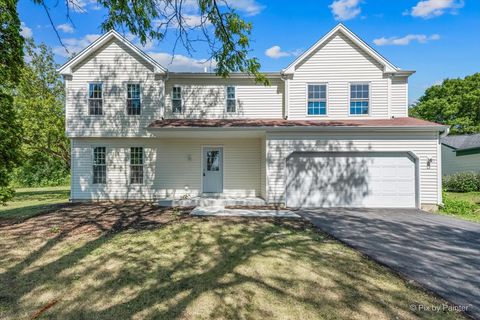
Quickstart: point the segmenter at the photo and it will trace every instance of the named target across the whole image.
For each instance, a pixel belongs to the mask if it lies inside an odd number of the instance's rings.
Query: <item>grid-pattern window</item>
[[[106,147],[95,147],[93,150],[93,184],[106,184]]]
[[[368,115],[369,111],[369,84],[351,84],[350,89],[350,115]]]
[[[227,103],[226,107],[226,111],[229,112],[236,112],[236,88],[233,86],[230,86],[226,87],[226,103]]]
[[[140,84],[127,84],[127,114],[130,115],[140,115],[141,113],[141,107],[140,88]]]
[[[326,85],[308,85],[308,91],[307,114],[310,115],[326,115],[327,111],[326,94]]]
[[[143,148],[141,147],[131,147],[130,158],[130,183],[133,184],[141,184],[143,183],[144,163],[144,159]]]
[[[89,97],[88,101],[89,109],[89,115],[103,115],[103,92],[102,83],[89,83]]]
[[[177,86],[176,86],[172,88],[172,112],[175,113],[182,113],[182,94],[181,87]]]

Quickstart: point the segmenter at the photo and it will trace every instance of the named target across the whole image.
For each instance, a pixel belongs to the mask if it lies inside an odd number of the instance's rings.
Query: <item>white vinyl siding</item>
[[[265,86],[261,84],[256,84],[252,79],[241,79],[231,78],[227,79],[217,78],[214,79],[178,78],[171,78],[166,83],[166,91],[168,95],[166,98],[166,118],[222,118],[233,119],[237,118],[276,119],[281,119],[283,116],[283,93],[284,83],[279,79],[271,79],[271,86]],[[183,107],[183,113],[177,114],[172,112],[172,87],[179,85],[182,87]],[[226,103],[226,86],[234,86],[236,97],[236,108],[235,112],[227,112]]]
[[[285,170],[286,158],[294,151],[319,152],[372,152],[399,151],[412,152],[419,158],[420,182],[420,204],[437,204],[438,200],[437,159],[438,133],[424,133],[418,132],[414,133],[404,132],[393,133],[389,132],[373,133],[357,133],[353,134],[345,133],[279,133],[267,133],[267,174],[268,202],[273,203],[284,203],[285,191]],[[431,167],[427,168],[427,158],[433,159]]]
[[[292,79],[288,80],[289,103],[289,119],[307,119],[312,117],[305,113],[307,83],[328,83],[328,113],[327,118],[336,119],[349,119],[349,91],[350,83],[361,82],[370,82],[370,116],[364,118],[388,118],[388,79],[383,73],[383,66],[362,50],[341,33],[337,33],[297,67]]]
[[[449,147],[442,145],[442,172],[443,176],[453,174],[459,172],[471,171],[480,172],[480,154],[476,154],[457,156],[455,150]]]
[[[139,199],[150,200],[168,197],[179,197],[187,193],[194,197],[201,192],[201,168],[202,146],[211,145],[222,146],[224,151],[224,195],[237,197],[261,196],[262,180],[262,149],[260,138],[238,139],[162,139],[143,138],[123,139],[77,138],[72,140],[72,186],[71,197],[75,200],[122,199]],[[107,183],[103,185],[92,185],[92,148],[96,145],[108,145],[107,157],[108,169]],[[130,184],[129,172],[131,147],[143,147],[144,161],[143,184]]]
[[[154,75],[153,67],[145,62],[121,42],[116,40],[112,40],[99,49],[95,54],[87,58],[74,68],[72,77],[66,80],[66,107],[67,133],[69,137],[122,137],[147,136],[148,132],[144,129],[153,121],[161,118],[163,110],[163,80]],[[93,82],[101,82],[103,89],[103,116],[89,116],[88,99],[88,84]],[[140,116],[129,116],[126,109],[127,83],[139,83],[142,90],[142,111]]]
[[[408,117],[408,77],[393,77],[391,84],[391,96],[390,100],[391,106],[391,116],[398,117]]]

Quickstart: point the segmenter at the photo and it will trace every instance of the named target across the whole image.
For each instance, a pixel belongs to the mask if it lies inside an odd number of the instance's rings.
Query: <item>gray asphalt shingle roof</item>
[[[476,134],[462,135],[457,135],[447,136],[441,139],[442,144],[446,145],[453,148],[457,150],[462,150],[476,148],[480,148],[480,133]]]

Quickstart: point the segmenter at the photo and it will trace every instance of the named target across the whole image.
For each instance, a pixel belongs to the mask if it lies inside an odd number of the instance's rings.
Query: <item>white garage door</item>
[[[292,154],[287,160],[286,204],[290,207],[415,207],[416,202],[415,163],[414,159],[406,153],[378,153],[374,152],[364,153],[310,153],[300,152]]]

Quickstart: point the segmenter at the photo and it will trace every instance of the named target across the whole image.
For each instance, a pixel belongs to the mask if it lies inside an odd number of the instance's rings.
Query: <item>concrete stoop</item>
[[[240,198],[218,197],[193,197],[186,199],[176,199],[172,198],[160,199],[158,202],[159,205],[163,207],[209,207],[242,206],[266,206],[266,202],[264,199],[257,197]]]
[[[262,209],[227,209],[223,206],[198,206],[192,210],[191,215],[198,216],[212,216],[235,217],[253,217],[276,218],[300,218],[300,216],[289,210]]]

